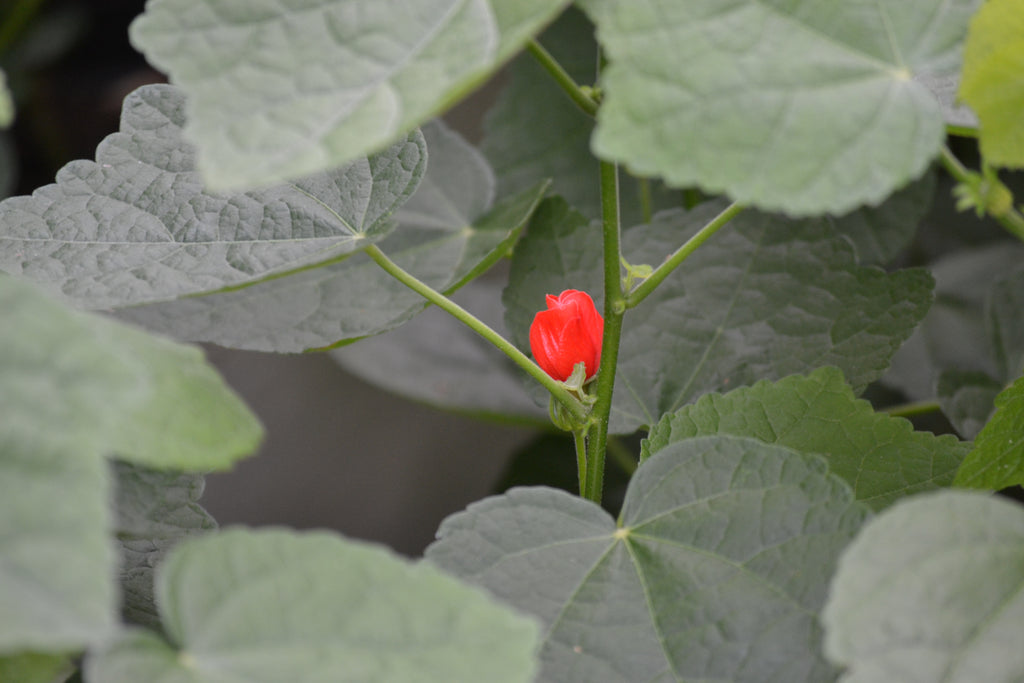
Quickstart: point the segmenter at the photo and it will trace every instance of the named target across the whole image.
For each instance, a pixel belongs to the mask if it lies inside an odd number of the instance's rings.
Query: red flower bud
[[[575,290],[565,290],[558,297],[546,295],[547,310],[537,313],[530,328],[529,336],[532,353],[539,366],[553,378],[560,381],[568,380],[576,363],[585,362],[587,380],[591,378],[598,372],[601,352],[604,321],[596,309],[593,300],[587,293]]]

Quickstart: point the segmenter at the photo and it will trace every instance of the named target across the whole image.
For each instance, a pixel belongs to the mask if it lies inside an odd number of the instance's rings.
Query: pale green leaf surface
[[[612,0],[588,0],[583,4],[598,27],[598,37],[611,63],[602,75],[603,101],[592,146],[598,157],[621,162],[640,175],[657,175],[676,186],[698,185],[712,194],[724,193],[742,203],[796,215],[844,212],[864,204],[875,204],[925,171],[945,140],[945,121],[941,104],[914,76],[956,74],[969,18],[980,0],[933,0],[821,2],[814,0],[635,0],[626,4]]]
[[[378,337],[333,351],[331,356],[348,371],[364,380],[400,395],[438,408],[501,421],[522,422],[544,426],[550,424],[547,413],[525,391],[522,379],[523,373],[503,354],[467,327],[442,310],[431,307],[400,327]],[[451,298],[500,334],[505,335],[500,299],[501,283],[481,278],[469,284]]]
[[[1019,637],[1024,627],[1024,511],[1015,503],[976,493],[946,491],[902,501],[868,523],[841,558],[822,617],[826,628],[825,652],[832,661],[847,668],[843,683],[934,683],[977,683],[981,681],[1014,681],[1024,679],[1024,656]]]
[[[130,633],[87,661],[87,679],[101,683],[134,683],[157,680],[202,683],[245,681],[252,683],[373,681],[530,681],[536,667],[534,651],[539,636],[536,623],[426,564],[412,564],[382,549],[326,533],[235,529],[184,541],[173,550],[157,573],[157,600],[169,642],[144,634]]]
[[[0,274],[0,310],[4,311],[4,324],[0,328],[0,438],[14,438],[17,443],[54,446],[64,452],[115,453],[120,457],[162,468],[222,469],[254,451],[262,436],[262,426],[237,395],[226,386],[198,348],[180,345],[102,317],[69,309],[43,295],[27,283]]]
[[[931,298],[931,279],[924,271],[911,269],[889,273],[855,264],[852,247],[821,218],[796,221],[750,211],[740,215],[695,252],[639,306],[627,313],[621,345],[610,429],[617,434],[631,432],[643,425],[654,425],[661,417],[703,394],[832,365],[839,366],[857,393],[883,373],[891,356],[925,314]],[[505,297],[506,321],[515,342],[528,349],[527,333],[534,314],[543,307],[544,295],[570,288],[587,290],[600,302],[600,229],[556,201],[544,204],[516,252]],[[659,213],[651,225],[634,228],[624,234],[624,251],[630,264],[658,264],[725,206],[719,202],[708,202],[690,212],[674,211]]]
[[[114,531],[121,553],[120,574],[123,616],[127,622],[159,629],[159,618],[153,595],[153,569],[159,565],[172,547],[181,540],[216,528],[216,522],[198,503],[204,487],[202,475],[158,471],[117,461],[114,465],[116,519]]]
[[[960,81],[960,74],[954,73],[935,74],[931,73],[914,73],[914,80],[928,89],[937,99],[942,107],[947,125],[962,127],[972,129],[977,129],[979,124],[976,114],[965,104],[959,98],[958,92]]]
[[[976,437],[973,449],[968,454],[956,476],[954,483],[958,486],[974,488],[987,488],[996,490],[1024,483],[1024,377],[1018,379],[995,398],[995,413]]]
[[[298,0],[259,4],[244,0],[153,0],[130,28],[131,42],[190,95],[187,136],[200,147],[199,168],[212,187],[245,187],[269,184],[326,169],[377,150],[445,109],[485,79],[568,4],[568,0],[421,0],[412,5],[400,0],[330,0],[314,3]]]
[[[341,257],[381,239],[394,226],[389,215],[413,193],[424,171],[426,151],[422,137],[415,131],[379,154],[355,160],[343,167],[283,185],[237,194],[214,194],[205,189],[195,167],[195,149],[181,138],[186,104],[182,91],[166,84],[141,87],[125,99],[120,132],[107,137],[97,148],[96,161],[73,161],[58,172],[57,183],[40,188],[32,196],[14,197],[0,203],[0,269],[33,280],[84,308],[104,309],[162,301],[249,284],[273,275]]]
[[[857,499],[878,511],[904,496],[949,485],[970,446],[949,435],[937,437],[929,432],[916,432],[909,421],[875,412],[867,401],[857,399],[836,368],[823,368],[805,376],[791,376],[774,383],[764,381],[723,394],[706,394],[692,404],[662,418],[643,445],[642,457],[647,457],[677,441],[714,434],[745,436],[789,447],[800,452],[821,454],[828,462],[830,472],[844,479],[852,488]]]
[[[36,653],[23,653],[6,657],[0,655],[0,681],[9,681],[13,683],[62,683],[70,676],[74,669],[69,657],[63,655]]]
[[[365,254],[357,254],[340,263],[265,282],[241,290],[120,311],[121,317],[183,340],[211,342],[230,347],[268,351],[293,352],[346,343],[395,328],[426,307],[423,299],[379,268]],[[435,289],[450,292],[489,267],[506,252],[544,194],[546,182],[491,205],[494,178],[485,160],[458,135],[435,122],[423,128],[429,155],[427,170],[416,194],[394,215],[400,226],[378,245],[392,260]]]
[[[963,75],[960,90],[961,97],[976,111],[981,122],[979,141],[982,154],[987,162],[995,165],[1024,168],[1024,123],[1020,114],[1024,108],[1024,0],[988,0],[971,21],[964,53]]]
[[[831,681],[836,673],[819,655],[822,632],[817,618],[837,556],[870,513],[853,499],[850,488],[829,473],[823,459],[744,438],[719,436],[674,443],[644,463],[631,480],[619,524],[593,503],[549,488],[520,488],[475,504],[446,520],[426,557],[448,571],[483,586],[520,609],[540,617],[546,628],[540,681],[731,681]]]
[[[601,211],[598,161],[590,151],[590,138],[595,124],[564,92],[532,55],[523,53],[507,68],[507,84],[484,120],[484,136],[480,148],[495,169],[500,195],[520,191],[531,186],[540,178],[553,178],[552,190],[589,218],[600,218]],[[596,79],[598,52],[593,26],[580,11],[570,8],[538,40],[580,85],[593,84]],[[643,222],[639,181],[624,173],[620,179],[620,204],[622,221],[627,226]],[[650,180],[653,210],[682,206],[682,193],[666,189],[659,181]]]
[[[99,642],[112,633],[116,622],[116,599],[114,581],[117,559],[107,531],[109,526],[107,465],[102,456],[84,443],[79,450],[66,450],[4,429],[0,433],[0,607],[0,654],[14,654],[27,649],[43,652],[74,651]],[[0,379],[3,394],[10,387]],[[0,411],[5,421],[13,415]],[[59,431],[59,423],[47,427]]]
[[[943,412],[953,426],[964,439],[974,439],[986,424],[993,411],[996,397],[1003,388],[1002,384],[983,372],[954,370],[943,370],[939,375],[936,385],[936,395],[941,405]]]

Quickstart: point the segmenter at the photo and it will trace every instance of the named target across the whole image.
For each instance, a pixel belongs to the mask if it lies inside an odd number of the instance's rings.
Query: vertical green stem
[[[577,462],[579,487],[580,495],[585,497],[585,491],[587,484],[587,460],[586,443],[588,428],[574,430],[573,432]]]
[[[593,426],[588,450],[587,481],[584,496],[600,505],[603,492],[603,483],[608,434],[608,428],[623,318],[626,307],[621,284],[621,247],[619,205],[618,167],[614,164],[602,161],[600,165],[600,178],[602,209],[604,278],[604,329],[601,360],[597,381],[596,400],[591,417]]]
[[[645,177],[638,178],[641,211],[644,223],[650,223],[653,215],[653,207],[651,185],[650,179]]]

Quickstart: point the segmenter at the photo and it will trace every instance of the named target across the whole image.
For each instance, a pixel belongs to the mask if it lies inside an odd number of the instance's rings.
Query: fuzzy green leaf
[[[163,301],[242,286],[317,263],[336,260],[383,238],[394,226],[390,214],[411,196],[423,173],[426,161],[425,142],[416,130],[385,151],[331,171],[283,185],[237,194],[214,194],[205,189],[195,167],[195,149],[180,137],[187,105],[182,91],[165,84],[141,87],[125,99],[120,132],[107,137],[97,148],[96,161],[72,161],[57,174],[57,183],[43,187],[30,196],[14,197],[0,203],[0,269],[37,282],[84,308],[105,309]]]
[[[1018,504],[979,494],[945,491],[902,501],[867,524],[841,558],[823,615],[826,631],[825,652],[832,661],[847,668],[842,683],[867,683],[898,681],[905,683],[976,683],[980,681],[1012,681],[1024,679],[1024,654],[1018,637],[1024,628],[1024,513]]]
[[[988,0],[971,21],[964,53],[963,75],[960,90],[961,97],[976,111],[981,123],[980,144],[982,154],[987,162],[995,165],[1024,168],[1024,122],[1020,116],[1024,106],[1024,0]]]
[[[199,168],[212,188],[249,187],[274,183],[329,168],[379,149],[445,109],[485,79],[566,6],[569,0],[420,0],[413,7],[401,0],[329,0],[312,4],[298,0],[259,4],[244,0],[152,0],[130,29],[131,42],[190,95],[187,136],[200,147]]]
[[[1002,384],[983,372],[971,371],[945,370],[939,376],[936,386],[936,394],[945,415],[960,435],[965,439],[974,439],[986,424],[994,409],[994,403],[997,396],[1003,388]]]
[[[931,279],[924,271],[911,269],[889,273],[856,265],[850,243],[834,232],[827,219],[794,220],[745,211],[703,245],[638,307],[628,312],[620,349],[611,426],[612,432],[627,433],[657,420],[707,392],[727,390],[763,379],[774,379],[828,365],[839,366],[857,393],[883,373],[891,356],[925,314],[931,298]],[[539,211],[514,257],[509,287],[505,295],[506,321],[515,342],[526,349],[528,328],[546,293],[557,293],[567,288],[584,289],[600,300],[601,283],[599,225],[590,223],[558,201],[549,201]],[[709,202],[690,212],[661,212],[651,225],[631,229],[623,235],[626,260],[634,264],[658,264],[724,207],[721,202]]]
[[[424,564],[412,564],[382,549],[321,532],[298,533],[282,530],[251,531],[236,529],[185,541],[175,547],[157,572],[157,600],[169,642],[144,632],[128,632],[86,662],[87,679],[107,683],[135,683],[155,680],[218,683],[228,680],[267,683],[286,681],[403,681],[442,682],[480,680],[507,682],[532,681],[538,632],[535,622],[495,603],[493,599]]]
[[[158,471],[117,461],[114,465],[116,522],[114,530],[121,552],[120,574],[122,598],[122,613],[127,622],[159,629],[159,619],[153,593],[153,573],[172,547],[182,539],[215,529],[217,522],[197,503],[204,489],[204,478],[200,475]]]
[[[24,650],[44,652],[74,651],[102,641],[112,633],[116,622],[115,576],[117,560],[106,531],[109,525],[107,464],[98,452],[90,452],[84,443],[79,451],[69,451],[8,431],[5,423],[18,415],[3,409],[0,421],[0,576],[0,654],[14,654]],[[4,368],[0,370],[0,396],[10,388]],[[59,423],[48,428],[59,431]]]
[[[598,37],[611,63],[601,80],[605,95],[592,148],[601,158],[622,162],[639,175],[658,175],[674,186],[698,185],[712,194],[724,193],[742,203],[796,215],[844,212],[863,204],[875,204],[925,171],[945,140],[943,106],[914,76],[956,74],[960,64],[960,49],[969,19],[981,0],[906,0],[896,3],[762,0],[635,0],[626,4],[612,0],[587,0],[583,4],[598,27]]]
[[[241,290],[121,311],[121,317],[183,340],[211,342],[230,347],[283,352],[294,352],[343,344],[395,328],[426,307],[423,299],[376,266],[365,254],[357,254],[340,263],[261,283]],[[429,155],[427,171],[415,195],[394,214],[400,227],[378,245],[392,260],[437,290],[453,291],[489,267],[508,250],[545,192],[546,182],[492,205],[493,175],[485,160],[459,136],[436,122],[423,127]]]
[[[723,394],[706,394],[696,402],[662,418],[643,445],[642,457],[646,457],[677,441],[714,434],[729,434],[752,437],[767,443],[776,443],[801,452],[820,454],[827,459],[830,471],[843,479],[853,488],[856,498],[878,511],[901,497],[949,485],[970,446],[949,435],[937,437],[929,432],[915,432],[910,422],[874,411],[868,402],[857,399],[836,368],[822,368],[806,376],[792,376],[773,383],[764,381]]]
[[[955,485],[964,487],[998,489],[1024,484],[1024,376],[996,396],[994,414],[975,439],[973,450],[968,454],[956,476]]]
[[[200,349],[181,345],[96,315],[70,310],[40,294],[31,285],[0,274],[0,309],[5,312],[0,334],[0,438],[14,437],[17,443],[52,446],[66,452],[114,453],[123,458],[160,468],[223,469],[254,451],[263,435],[260,423],[206,362]]]
[[[631,480],[619,523],[593,503],[550,488],[516,489],[473,505],[445,521],[426,557],[450,572],[481,585],[518,608],[539,617],[546,627],[540,681],[601,681],[606,683],[661,680],[831,681],[836,673],[820,656],[821,629],[817,619],[839,551],[849,542],[869,513],[841,480],[829,474],[823,459],[740,437],[720,436],[676,442],[645,462]]]

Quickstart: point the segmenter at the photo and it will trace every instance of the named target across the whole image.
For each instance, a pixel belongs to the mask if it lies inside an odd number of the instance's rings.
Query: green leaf
[[[875,412],[867,401],[857,400],[837,368],[822,368],[806,376],[792,376],[773,383],[764,381],[723,394],[706,394],[696,402],[662,418],[644,443],[641,457],[646,458],[674,442],[715,434],[728,434],[752,437],[764,442],[782,445],[804,453],[816,453],[825,457],[832,473],[844,479],[853,489],[857,499],[879,511],[901,497],[949,485],[970,446],[949,435],[937,437],[929,432],[915,432],[910,421]]]
[[[114,631],[116,598],[113,580],[117,561],[106,531],[109,524],[107,466],[103,458],[84,443],[79,451],[67,450],[8,430],[7,420],[19,418],[17,413],[5,407],[0,414],[0,565],[0,653],[16,653],[24,649],[45,652],[74,651],[102,641]],[[7,366],[0,369],[0,397],[8,394]],[[48,427],[59,432],[59,422]]]
[[[1024,167],[1024,126],[1020,114],[1024,107],[1024,10],[1023,0],[988,0],[971,21],[964,53],[963,75],[960,90],[961,97],[976,111],[981,122],[980,143],[982,155],[988,163],[1001,166]]]
[[[484,135],[480,148],[493,166],[497,176],[499,193],[504,194],[521,191],[545,176],[553,179],[552,189],[589,218],[601,218],[599,163],[590,150],[590,139],[595,122],[574,104],[531,54],[521,54],[507,69],[507,84],[484,120]],[[597,77],[598,52],[593,26],[580,11],[570,7],[538,40],[579,84],[593,84]],[[632,225],[643,222],[639,181],[624,174],[620,180],[620,205],[623,224]],[[651,180],[653,209],[682,206],[681,192],[668,190],[659,182]]]
[[[465,680],[530,681],[535,669],[536,624],[425,564],[411,564],[383,549],[343,539],[325,532],[255,531],[235,529],[181,542],[157,571],[157,600],[170,642],[142,632],[129,632],[86,662],[87,679],[107,683],[135,683],[154,680],[218,683],[228,680],[274,683],[285,681],[460,681]]]
[[[326,169],[379,149],[447,108],[484,80],[567,5],[569,0],[422,0],[412,7],[400,0],[328,0],[312,5],[297,0],[259,5],[240,0],[211,4],[201,0],[154,0],[130,28],[131,43],[191,96],[186,135],[200,147],[199,168],[212,188],[264,185]]]
[[[254,451],[262,436],[260,423],[206,362],[200,349],[177,344],[98,316],[70,310],[40,294],[31,285],[0,274],[0,310],[4,310],[4,324],[0,328],[0,438],[13,438],[15,444],[49,447],[72,453],[114,453],[126,459],[162,468],[223,469]]]
[[[125,99],[120,132],[107,137],[97,149],[96,162],[82,160],[69,163],[57,174],[57,183],[37,190],[32,196],[10,198],[0,204],[0,220],[6,226],[0,238],[0,269],[32,279],[85,308],[104,309],[170,300],[180,297],[243,286],[317,263],[339,259],[384,237],[393,226],[390,214],[413,193],[425,169],[425,143],[416,131],[381,153],[351,162],[347,166],[288,184],[245,193],[215,194],[206,190],[195,168],[195,150],[180,137],[187,104],[182,91],[164,84],[141,87]]]
[[[976,437],[973,450],[968,454],[956,476],[954,485],[973,488],[987,488],[996,490],[1024,483],[1024,384],[1023,376],[995,397],[995,413]]]
[[[936,387],[936,394],[946,417],[961,436],[966,439],[974,439],[986,424],[994,409],[995,398],[1003,388],[1002,384],[984,373],[975,371],[945,370],[939,375]]]
[[[9,681],[13,683],[61,683],[69,677],[74,669],[67,656],[41,653],[20,653],[12,656],[4,657],[0,656],[0,681]]]
[[[339,345],[395,328],[426,307],[423,299],[376,266],[365,254],[357,254],[340,263],[265,282],[240,290],[121,311],[121,317],[184,340],[211,342],[230,347],[268,351],[293,352]],[[436,122],[422,128],[429,152],[428,169],[416,194],[394,215],[400,227],[378,245],[392,260],[434,288],[449,293],[482,272],[507,252],[543,195],[547,184],[542,183],[492,206],[493,176],[484,158],[456,134]],[[468,186],[463,182],[475,176],[476,180]]]
[[[880,206],[861,208],[837,218],[830,218],[834,229],[848,238],[854,244],[858,262],[864,265],[883,265],[891,262],[909,246],[915,235],[919,224],[931,206],[935,190],[935,172],[926,172],[924,176],[886,199]]]
[[[1024,675],[1024,660],[1018,636],[1024,629],[1024,514],[1018,504],[975,493],[947,491],[921,496],[897,504],[866,525],[841,558],[823,615],[826,632],[825,652],[832,661],[848,668],[843,683],[866,683],[878,681],[970,683],[1020,680]]]
[[[836,675],[820,656],[821,629],[817,618],[837,556],[869,514],[840,479],[828,474],[824,460],[746,438],[719,436],[674,443],[641,465],[630,483],[619,524],[595,504],[549,488],[514,489],[503,496],[487,499],[446,520],[425,556],[446,570],[479,584],[520,609],[539,616],[547,629],[541,652],[542,681],[650,681],[654,680],[829,681]]]
[[[630,433],[704,394],[831,365],[839,366],[857,393],[882,374],[892,354],[922,318],[930,301],[931,278],[924,271],[911,269],[889,273],[856,265],[850,244],[832,230],[825,219],[796,221],[750,211],[744,212],[702,246],[639,306],[628,312],[621,345],[610,429],[615,433]],[[599,225],[591,224],[560,202],[550,201],[539,210],[526,237],[517,248],[505,297],[506,321],[515,342],[526,349],[528,327],[547,294],[573,288],[589,291],[598,301],[601,288]],[[722,202],[708,202],[689,212],[661,212],[652,224],[627,231],[623,237],[628,262],[657,264],[723,208]]]
[[[622,162],[639,175],[657,175],[676,186],[698,185],[712,194],[725,193],[738,202],[794,215],[843,213],[863,204],[875,204],[925,171],[945,140],[943,107],[914,76],[955,74],[959,69],[961,45],[969,18],[981,0],[905,0],[899,3],[721,0],[637,0],[629,3],[589,0],[583,4],[598,27],[598,38],[611,63],[602,75],[603,101],[592,146],[600,158]]]
[[[114,529],[121,553],[120,575],[122,595],[122,613],[127,622],[159,629],[159,618],[153,595],[153,573],[172,547],[181,540],[216,528],[216,521],[197,503],[204,489],[204,478],[200,475],[158,471],[117,461],[113,466],[116,477],[115,496],[116,523]]]
[[[370,341],[355,344],[333,351],[331,356],[349,372],[364,380],[407,398],[439,408],[478,417],[545,427],[550,424],[547,414],[525,391],[522,372],[502,353],[444,311],[432,306],[404,325]],[[454,300],[500,334],[505,335],[500,302],[501,283],[479,279],[454,294]]]

